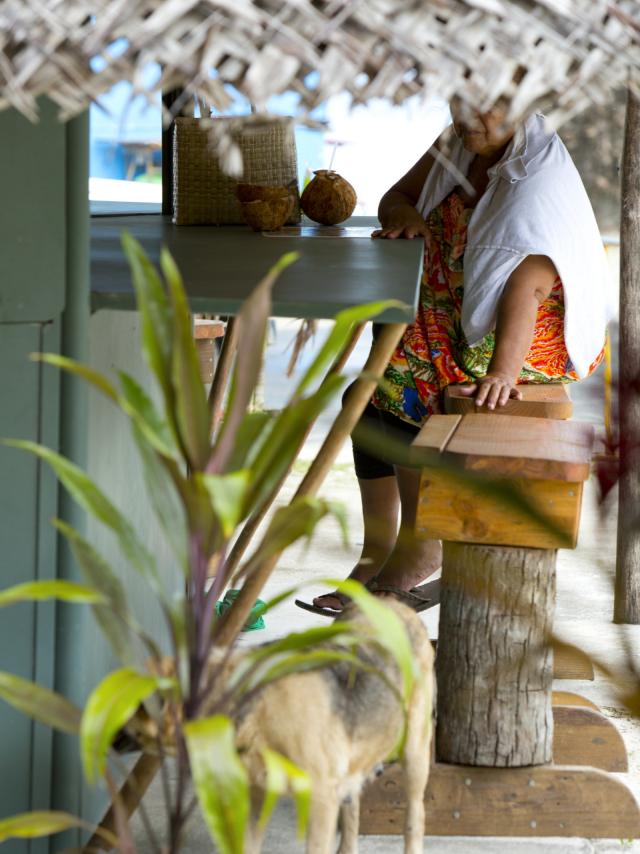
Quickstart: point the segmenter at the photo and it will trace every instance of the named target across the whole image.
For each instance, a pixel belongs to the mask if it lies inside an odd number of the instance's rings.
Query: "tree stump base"
[[[444,547],[439,637],[436,671],[438,690],[438,723],[436,733],[436,754],[439,761],[476,766],[515,767],[545,764],[552,760],[553,724],[551,693],[553,673],[552,653],[546,638],[552,626],[555,595],[555,550],[532,549],[464,544],[445,542]]]

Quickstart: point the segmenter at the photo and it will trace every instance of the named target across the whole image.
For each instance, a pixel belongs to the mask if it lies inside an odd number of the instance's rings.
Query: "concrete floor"
[[[556,628],[559,635],[614,664],[623,660],[622,635],[628,635],[637,658],[640,653],[640,627],[619,627],[612,624],[614,562],[615,558],[615,502],[611,501],[602,509],[598,505],[594,480],[586,488],[578,549],[558,552],[558,590]],[[318,580],[328,575],[344,577],[357,559],[361,530],[357,484],[351,468],[349,449],[344,449],[320,493],[345,504],[353,540],[345,550],[337,526],[330,519],[320,524],[310,545],[293,547],[284,554],[265,591],[265,598],[294,585],[303,585],[303,595],[316,595],[319,589]],[[606,854],[616,851],[640,853],[640,843],[622,840],[480,838],[426,836],[424,850],[441,854],[536,854],[544,852],[572,852]],[[596,702],[621,730],[629,753],[630,774],[623,775],[640,800],[640,724],[625,712],[612,687],[603,676],[597,675],[594,682],[556,681],[554,688],[580,693]],[[286,398],[288,384],[283,378],[283,366],[288,357],[284,347],[296,325],[279,321],[276,339],[272,346],[264,392],[266,408],[277,408]],[[268,617],[266,630],[243,635],[241,643],[256,643],[316,624],[326,624],[325,619],[303,612],[288,600]],[[284,802],[277,810],[264,847],[264,854],[295,854],[304,850],[296,839],[292,807]],[[574,389],[575,420],[590,420],[601,426],[602,420],[601,373]],[[281,501],[291,495],[321,441],[322,431],[330,419],[329,413],[311,438],[284,489]],[[197,816],[189,827],[184,851],[193,854],[214,850],[205,827]],[[360,851],[366,854],[385,854],[404,850],[400,837],[361,837]],[[145,804],[155,827],[163,827],[159,780],[146,795]],[[423,616],[432,638],[437,636],[438,611],[436,607]],[[363,341],[353,357],[354,368],[361,361],[369,346]],[[136,818],[135,829],[141,852],[149,849],[142,840],[140,821]]]

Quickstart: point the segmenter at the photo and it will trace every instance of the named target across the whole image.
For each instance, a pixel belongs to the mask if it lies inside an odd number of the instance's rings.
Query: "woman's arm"
[[[516,383],[532,342],[539,305],[548,297],[557,276],[556,268],[547,256],[533,255],[526,257],[509,277],[498,306],[494,352],[486,375],[472,385],[463,387],[464,393],[475,396],[476,406],[486,405],[490,409],[504,405],[510,397],[521,398],[521,393],[517,390]]]
[[[419,161],[384,194],[379,204],[378,215],[382,228],[373,232],[372,237],[394,239],[400,237],[413,238],[419,235],[427,236],[428,231],[424,220],[415,207],[427,176],[434,162],[434,158],[428,151],[421,157]]]

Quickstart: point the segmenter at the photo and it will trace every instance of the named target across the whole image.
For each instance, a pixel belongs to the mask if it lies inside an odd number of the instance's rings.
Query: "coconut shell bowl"
[[[241,183],[236,186],[236,195],[239,201],[242,214],[248,225],[256,231],[272,231],[281,228],[290,216],[293,210],[295,199],[289,188],[281,186],[278,187]]]

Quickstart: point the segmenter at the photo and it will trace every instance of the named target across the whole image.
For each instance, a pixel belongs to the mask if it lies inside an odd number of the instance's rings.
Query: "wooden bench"
[[[593,434],[592,426],[530,415],[533,406],[539,414],[552,404],[567,418],[566,391],[545,387],[544,401],[531,386],[523,401],[513,401],[497,413],[479,413],[453,389],[448,397],[447,414],[430,418],[414,443],[426,454],[416,523],[419,535],[444,540],[440,625],[436,665],[438,684],[438,715],[435,762],[426,796],[428,834],[454,835],[575,836],[633,838],[640,835],[640,810],[629,788],[610,772],[627,770],[626,750],[616,727],[592,704],[576,695],[552,696],[553,656],[548,639],[554,620],[556,548],[575,548],[583,485],[589,473]],[[394,834],[402,826],[403,808],[398,772],[390,772],[371,785],[362,801],[361,832]]]

